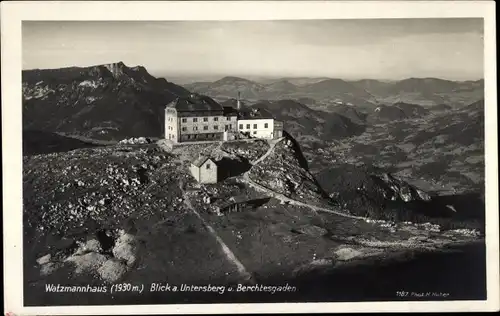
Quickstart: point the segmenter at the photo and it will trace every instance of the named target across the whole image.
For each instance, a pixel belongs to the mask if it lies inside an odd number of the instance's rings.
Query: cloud
[[[452,76],[476,78],[482,77],[483,52],[482,19],[389,19],[383,20],[247,21],[149,22],[23,22],[23,68],[54,68],[66,66],[83,66],[114,61],[143,65],[152,73],[168,75],[197,74],[246,75],[274,75],[364,77],[393,79],[397,77],[435,76],[446,78]]]

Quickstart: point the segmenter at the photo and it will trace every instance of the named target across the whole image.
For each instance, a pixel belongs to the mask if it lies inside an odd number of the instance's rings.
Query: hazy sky
[[[247,75],[270,76],[322,76],[352,79],[360,78],[397,79],[412,77],[435,77],[460,80],[483,78],[483,19],[387,19],[383,20],[318,20],[286,21],[256,21],[136,22],[23,22],[23,69],[44,68],[56,68],[70,66],[87,66],[122,61],[128,66],[143,65],[154,76],[243,76]]]

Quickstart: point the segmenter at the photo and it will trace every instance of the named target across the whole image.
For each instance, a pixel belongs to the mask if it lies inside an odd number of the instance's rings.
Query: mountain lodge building
[[[245,135],[252,138],[263,138],[270,139],[282,137],[283,131],[283,123],[275,120],[271,113],[264,109],[258,109],[254,108],[246,109],[241,109],[241,104],[238,92],[237,109],[230,107],[224,107],[210,97],[197,94],[192,94],[187,97],[179,97],[167,105],[165,109],[165,138],[175,143],[180,143],[200,141],[224,141],[237,139]]]

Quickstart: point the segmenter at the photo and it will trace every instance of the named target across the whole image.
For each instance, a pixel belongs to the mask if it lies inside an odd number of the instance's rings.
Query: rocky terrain
[[[345,188],[341,190],[326,185],[320,176],[319,183],[309,171],[298,143],[290,135],[270,145],[263,141],[248,142],[248,146],[227,143],[223,146],[204,144],[197,146],[181,146],[172,150],[165,149],[160,144],[114,145],[23,157],[24,178],[25,275],[30,302],[35,304],[41,300],[56,302],[61,300],[50,293],[39,294],[46,282],[73,282],[77,284],[112,284],[116,282],[146,283],[158,281],[159,274],[169,282],[205,282],[210,279],[222,284],[245,281],[242,275],[211,235],[221,238],[257,282],[270,282],[268,277],[284,277],[288,280],[300,279],[321,267],[327,269],[374,256],[392,256],[405,249],[439,249],[448,245],[479,240],[483,233],[482,225],[471,226],[459,221],[453,226],[436,224],[437,214],[428,214],[413,221],[397,217],[379,220],[376,213],[360,214],[355,204],[340,205],[347,200],[354,201]],[[265,187],[268,191],[256,190],[245,181],[244,174],[235,175],[218,184],[198,185],[186,169],[188,161],[202,153],[218,158],[251,160],[253,165],[246,172],[251,180]],[[405,203],[435,199],[427,193],[387,174],[371,178],[371,187],[364,184],[360,195],[369,199],[370,203],[396,201]],[[234,213],[220,213],[218,201],[227,201],[233,196],[243,196],[264,201],[246,211]],[[421,206],[413,209],[403,207],[398,211],[421,213],[427,209]],[[86,295],[83,300],[90,303],[101,302],[97,295]],[[351,214],[362,215],[362,219],[350,218]],[[292,200],[280,200],[280,194]],[[255,258],[255,252],[263,254]],[[345,177],[354,178],[346,172]]]
[[[394,299],[393,292],[402,287],[396,280],[405,279],[417,287],[436,279],[435,287],[454,293],[449,300],[485,296],[482,285],[472,286],[467,275],[461,272],[465,281],[458,286],[441,279],[456,267],[484,269],[484,188],[484,100],[474,98],[482,82],[456,83],[415,79],[401,84],[372,81],[351,82],[322,79],[284,79],[262,83],[231,77],[205,84],[205,93],[226,97],[225,105],[234,106],[235,100],[226,94],[242,89],[256,99],[244,99],[245,106],[265,108],[286,125],[282,140],[251,140],[172,146],[162,139],[163,106],[177,95],[190,92],[165,80],[153,78],[141,67],[130,68],[121,63],[91,67],[25,71],[23,77],[23,199],[25,304],[101,304],[284,301],[359,299]],[[44,288],[47,283],[107,286],[119,282],[134,284],[166,283],[181,284],[289,283],[298,286],[298,292],[279,295],[261,294],[131,293],[49,293]],[[201,154],[212,156],[226,172],[218,184],[199,185],[189,173],[188,166]],[[395,97],[417,93],[420,97],[430,94],[427,104]],[[439,101],[437,96],[456,93],[457,103]],[[246,201],[238,211],[228,212],[225,204]],[[430,268],[414,276],[425,265],[420,260],[434,262],[439,271]],[[478,253],[472,265],[462,247]],[[368,291],[358,288],[368,278],[374,281]],[[378,103],[380,95],[395,102]],[[282,96],[271,101],[272,93]],[[202,86],[195,82],[189,89]],[[382,276],[375,280],[375,270]],[[421,262],[417,267],[408,262]]]

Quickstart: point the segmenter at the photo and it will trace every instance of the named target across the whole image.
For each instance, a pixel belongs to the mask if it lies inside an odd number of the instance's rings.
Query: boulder
[[[60,264],[51,262],[47,262],[49,263],[46,263],[41,266],[40,273],[41,276],[47,276],[51,274],[55,271],[60,267]]]
[[[305,234],[314,237],[320,237],[325,235],[329,232],[327,230],[321,227],[313,225],[305,225],[307,226],[300,227],[297,231],[303,234]]]
[[[45,255],[37,259],[37,263],[40,265],[43,265],[49,263],[51,258],[51,254],[46,254],[48,255]]]
[[[112,252],[115,258],[123,260],[130,266],[134,265],[137,259],[138,244],[133,235],[125,233],[122,229],[119,233],[119,237],[116,241],[115,245],[113,248]]]
[[[86,272],[95,272],[107,259],[107,257],[101,254],[92,252],[81,255],[72,255],[65,260],[74,264],[75,266],[75,272],[78,274]]]
[[[104,280],[108,282],[116,282],[122,278],[123,276],[127,271],[127,267],[124,263],[119,260],[115,259],[110,259],[103,263],[103,264],[98,270],[99,276]]]
[[[78,249],[75,253],[75,255],[81,255],[90,252],[94,252],[99,253],[103,251],[102,247],[99,241],[95,239],[91,239],[84,242],[86,243],[81,243]]]
[[[359,251],[355,249],[346,247],[343,247],[334,252],[338,260],[343,260],[343,261],[352,259],[354,258],[362,255],[362,252]]]

